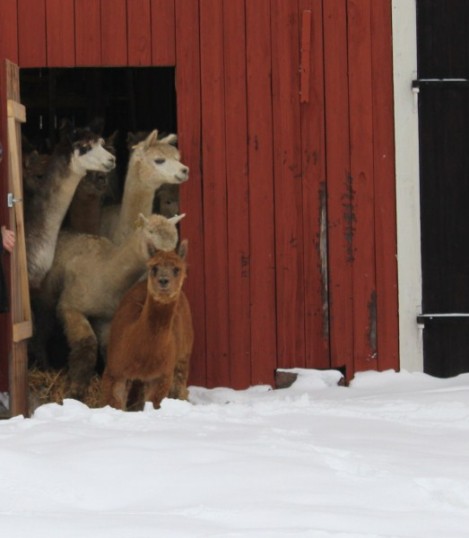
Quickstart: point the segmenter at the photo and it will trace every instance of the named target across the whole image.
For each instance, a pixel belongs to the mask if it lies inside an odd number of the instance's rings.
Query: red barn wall
[[[8,58],[23,67],[123,66],[176,66],[177,112],[180,149],[191,170],[191,180],[181,188],[182,206],[189,216],[183,221],[182,234],[190,240],[190,272],[187,287],[194,313],[196,338],[191,384],[240,387],[258,383],[272,383],[276,367],[346,368],[348,378],[357,370],[398,368],[398,335],[392,65],[391,1],[351,0],[229,0],[3,0],[0,21],[0,59]],[[1,196],[5,200],[7,182],[5,161],[1,169]],[[1,104],[1,133],[4,146],[6,137],[5,104]],[[2,203],[0,215],[4,221],[9,213]],[[5,372],[6,364],[3,353],[0,371]],[[0,93],[4,102],[4,74]],[[9,322],[2,319],[2,332]]]

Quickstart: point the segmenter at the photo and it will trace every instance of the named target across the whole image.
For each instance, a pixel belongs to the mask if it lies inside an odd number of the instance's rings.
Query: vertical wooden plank
[[[302,73],[309,73],[307,87],[302,83],[301,128],[303,183],[303,198],[304,266],[305,324],[305,350],[306,366],[312,368],[326,368],[330,367],[329,348],[329,323],[328,292],[326,178],[324,116],[325,108],[323,50],[323,32],[322,3],[311,0],[299,0],[299,15],[302,22],[301,46],[308,46],[303,34],[310,35],[309,51],[302,51],[302,63],[308,61],[308,65],[301,65]]]
[[[207,385],[207,376],[205,300],[206,291],[203,221],[203,208],[201,166],[201,84],[199,38],[199,15],[198,0],[176,0],[176,77],[178,134],[179,146],[184,161],[190,168],[190,180],[180,188],[180,209],[188,214],[181,224],[181,237],[189,238],[189,274],[185,284],[185,288],[192,308],[195,335],[194,348],[191,361],[190,383],[194,385]]]
[[[228,259],[226,169],[225,119],[223,38],[224,34],[222,4],[217,0],[206,0],[200,4],[202,107],[203,173],[205,263],[207,342],[206,346],[207,364],[207,382],[209,386],[230,386],[229,311],[229,290],[227,272]]]
[[[353,251],[352,245],[354,222],[352,207],[352,193],[350,184],[348,82],[346,7],[345,0],[329,0],[323,3],[324,37],[324,69],[326,102],[325,113],[326,138],[327,197],[328,231],[330,347],[332,367],[346,367],[348,379],[353,374],[353,347],[352,272]]]
[[[393,75],[392,48],[392,10],[391,1],[387,0],[378,6],[373,2],[371,6],[373,94],[373,128],[375,207],[376,269],[378,366],[380,370],[399,369],[398,297],[397,282],[397,243],[394,142]]]
[[[101,66],[101,13],[99,3],[94,0],[75,0],[75,23],[76,45],[76,66]]]
[[[102,65],[107,66],[122,66],[127,65],[127,7],[126,0],[101,0],[101,14],[100,18],[101,22],[101,39]]]
[[[18,62],[18,31],[17,0],[4,0],[1,7],[0,28],[0,57],[2,64],[0,71],[0,101],[2,105],[0,109],[0,140],[3,146],[3,158],[0,162],[0,196],[4,203],[0,204],[0,218],[2,223],[6,223],[11,226],[9,215],[9,211],[5,202],[8,190],[7,153],[8,149],[7,138],[7,121],[5,112],[6,102],[6,71],[4,67],[4,58],[9,59],[14,62]],[[11,337],[12,331],[11,318],[10,314],[0,314],[0,357],[0,392],[9,391],[9,355],[11,351]],[[6,279],[10,283],[10,271],[9,264],[4,263],[4,267]]]
[[[152,65],[165,66],[175,65],[175,9],[174,0],[151,0],[151,28],[152,50]]]
[[[274,199],[273,168],[273,131],[271,79],[272,69],[271,28],[270,16],[271,0],[258,0],[254,2],[246,2],[246,39],[248,130],[249,195],[250,277],[252,384],[273,383],[275,369],[277,365],[275,277]]]
[[[74,0],[46,0],[46,20],[47,42],[47,67],[66,67],[75,65],[75,31],[74,8]]]
[[[18,58],[20,67],[43,67],[47,65],[46,46],[46,17],[45,0],[18,0],[18,26],[19,54]]]
[[[279,367],[305,366],[305,331],[303,245],[302,165],[300,133],[301,129],[299,98],[299,35],[298,0],[285,0],[276,4],[271,14],[272,26],[272,55],[273,61],[272,78],[274,122],[274,147],[275,209],[276,259],[277,329]]]
[[[27,380],[28,363],[27,356],[27,343],[26,339],[31,337],[32,331],[31,314],[27,273],[23,210],[22,204],[16,203],[14,209],[14,222],[10,219],[9,227],[16,231],[17,242],[10,258],[12,282],[11,288],[12,292],[10,299],[13,342],[9,362],[9,377],[10,411],[12,415],[27,415],[28,411]],[[8,188],[17,200],[23,200],[21,170],[21,134],[19,122],[24,122],[26,118],[25,109],[20,105],[19,72],[18,66],[7,61],[4,65],[5,74],[8,120],[8,135],[7,139],[8,153]]]
[[[231,387],[236,388],[245,388],[251,384],[251,362],[250,343],[251,339],[250,298],[250,256],[249,233],[249,199],[247,153],[247,118],[245,13],[244,0],[231,0],[223,3],[224,36],[225,92],[226,154],[228,242],[229,249],[228,254],[229,311],[230,315],[229,331],[230,349],[230,369]]]
[[[354,299],[353,303],[355,371],[377,369],[375,253],[374,218],[373,134],[372,83],[371,46],[371,0],[348,0],[348,34],[349,68],[350,139],[351,148],[351,170],[353,197],[353,214],[355,226],[353,240],[353,281]]]
[[[150,0],[127,0],[128,36],[128,59],[129,65],[136,66],[151,65],[152,60],[151,56],[152,52],[151,29],[151,19]]]
[[[17,0],[3,0],[1,6],[0,29],[0,58],[6,58],[16,63],[18,62],[18,23]]]

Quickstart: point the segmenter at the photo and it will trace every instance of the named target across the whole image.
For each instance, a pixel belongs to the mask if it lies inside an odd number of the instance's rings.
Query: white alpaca
[[[49,162],[45,176],[41,181],[41,187],[30,197],[25,199],[25,227],[29,282],[32,289],[37,289],[52,265],[58,234],[65,215],[80,181],[88,171],[108,172],[115,167],[115,157],[103,147],[104,142],[98,133],[90,128],[80,129],[74,129],[68,124],[64,124],[61,130],[61,139],[55,150]]]
[[[132,230],[137,217],[141,213],[146,216],[152,213],[153,202],[155,191],[164,184],[178,185],[188,180],[189,176],[189,168],[181,163],[179,150],[173,145],[178,137],[173,133],[159,140],[157,139],[158,131],[154,129],[145,139],[134,146],[129,161],[124,187],[123,199],[121,204],[103,208],[101,235],[108,237],[117,244],[121,243]]]

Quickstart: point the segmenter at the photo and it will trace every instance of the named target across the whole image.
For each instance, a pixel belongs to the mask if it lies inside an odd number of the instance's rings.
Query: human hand
[[[16,239],[15,233],[11,230],[8,229],[4,226],[1,227],[2,241],[4,249],[11,253],[15,245]]]

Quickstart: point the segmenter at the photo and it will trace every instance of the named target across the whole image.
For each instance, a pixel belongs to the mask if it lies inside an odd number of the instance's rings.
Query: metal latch
[[[12,208],[14,204],[19,203],[17,202],[22,202],[22,199],[16,199],[13,194],[14,193],[9,192],[7,195],[7,206],[10,208]]]
[[[417,315],[417,325],[424,327],[426,322],[426,321],[447,319],[469,319],[469,313],[428,313],[422,314]]]

